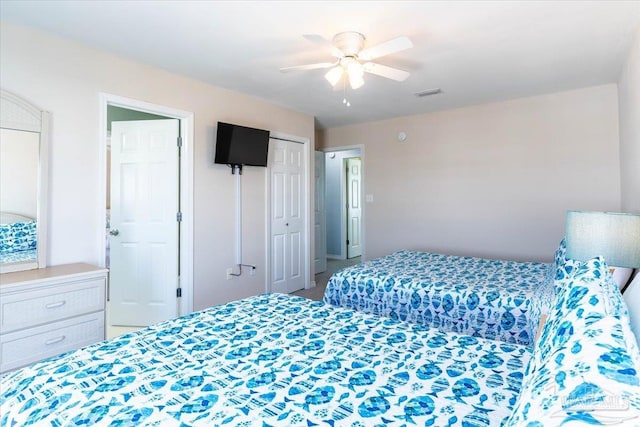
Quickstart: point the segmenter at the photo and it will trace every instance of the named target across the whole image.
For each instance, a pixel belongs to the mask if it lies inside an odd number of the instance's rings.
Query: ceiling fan
[[[413,45],[409,38],[402,36],[365,49],[365,36],[358,32],[348,31],[336,34],[330,42],[319,35],[305,35],[304,37],[313,42],[329,47],[331,54],[338,59],[334,62],[326,62],[281,68],[280,72],[286,72],[303,70],[324,69],[331,68],[324,76],[334,88],[344,76],[348,77],[351,89],[356,89],[364,85],[364,72],[399,81],[403,81],[409,77],[410,73],[406,71],[369,61],[411,48]]]

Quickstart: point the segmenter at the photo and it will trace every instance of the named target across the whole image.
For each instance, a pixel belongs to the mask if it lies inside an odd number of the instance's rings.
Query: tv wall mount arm
[[[242,165],[240,164],[228,164],[227,166],[231,168],[231,173],[234,174],[237,167],[239,175],[242,175]]]

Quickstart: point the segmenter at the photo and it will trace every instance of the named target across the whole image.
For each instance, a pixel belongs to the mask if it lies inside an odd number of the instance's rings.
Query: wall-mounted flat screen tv
[[[217,133],[215,159],[215,163],[221,164],[236,165],[261,166],[266,167],[267,163],[269,136],[269,131],[236,125],[222,122],[218,122],[217,129]]]

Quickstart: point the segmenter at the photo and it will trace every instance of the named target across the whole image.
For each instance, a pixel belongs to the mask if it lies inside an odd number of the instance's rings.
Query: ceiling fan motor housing
[[[334,46],[340,50],[345,56],[350,57],[357,57],[358,53],[362,50],[364,46],[365,38],[363,34],[356,32],[349,31],[339,33],[334,36],[333,41]]]

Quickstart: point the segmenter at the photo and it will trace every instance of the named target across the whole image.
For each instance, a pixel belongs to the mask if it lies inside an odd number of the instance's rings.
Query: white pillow
[[[630,326],[636,337],[636,341],[640,344],[640,270],[626,289],[622,296],[627,306],[630,320]]]
[[[634,269],[630,268],[618,267],[614,267],[614,271],[612,272],[613,279],[618,285],[620,290],[622,291],[624,286],[628,281]]]

